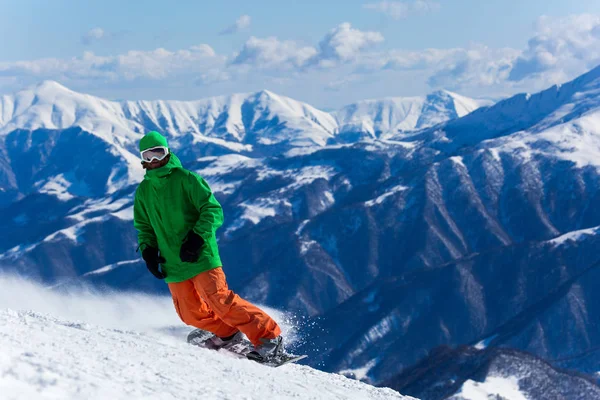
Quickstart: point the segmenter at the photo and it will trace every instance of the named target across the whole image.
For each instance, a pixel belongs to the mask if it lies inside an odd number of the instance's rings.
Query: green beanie
[[[161,146],[168,147],[167,139],[157,131],[151,131],[146,134],[139,142],[139,148],[140,152],[154,147]]]

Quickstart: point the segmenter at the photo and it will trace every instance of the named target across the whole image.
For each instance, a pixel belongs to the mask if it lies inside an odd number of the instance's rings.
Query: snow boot
[[[187,342],[196,346],[205,347],[206,342],[211,339],[215,336],[213,333],[202,329],[196,328],[188,334]]]
[[[204,343],[204,347],[214,350],[218,350],[223,348],[227,349],[238,344],[242,343],[244,340],[244,335],[239,331],[233,335],[226,338],[222,338],[215,335],[207,339]]]
[[[261,343],[259,346],[255,346],[253,351],[248,353],[247,358],[255,361],[263,363],[270,362],[277,362],[281,356],[285,354],[283,343],[283,338],[280,336],[272,339],[260,338]]]

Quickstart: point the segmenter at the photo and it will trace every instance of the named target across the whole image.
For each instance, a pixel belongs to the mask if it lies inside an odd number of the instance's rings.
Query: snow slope
[[[260,399],[268,398],[277,399],[297,398],[312,399],[409,399],[390,389],[378,388],[334,374],[324,373],[305,366],[291,365],[273,369],[227,355],[190,346],[183,340],[189,329],[180,324],[168,324],[177,317],[167,298],[135,295],[94,295],[82,293],[60,295],[30,283],[0,277],[0,285],[3,289],[0,299],[0,391],[5,400],[28,399]],[[62,316],[68,315],[77,316],[76,320],[56,318],[48,314],[31,311],[17,311],[5,307],[21,301],[25,307],[33,307],[46,311],[53,309]],[[155,309],[151,319],[142,310]]]

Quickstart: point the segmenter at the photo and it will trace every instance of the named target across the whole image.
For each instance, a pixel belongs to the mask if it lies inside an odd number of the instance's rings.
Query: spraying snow
[[[0,390],[7,399],[125,399],[251,399],[266,398],[281,399],[292,398],[315,399],[407,399],[391,389],[376,388],[338,375],[325,373],[300,365],[289,365],[275,369],[209,350],[190,346],[185,341],[185,335],[190,330],[178,321],[169,298],[115,293],[105,295],[90,292],[68,293],[57,293],[34,284],[14,278],[0,277],[0,346],[4,349],[0,357]]]

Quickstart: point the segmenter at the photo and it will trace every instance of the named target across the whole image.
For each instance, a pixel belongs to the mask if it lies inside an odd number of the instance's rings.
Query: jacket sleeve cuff
[[[146,243],[140,243],[136,251],[139,251],[140,253],[144,253],[143,252],[146,248],[150,247],[150,245]]]

